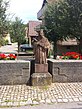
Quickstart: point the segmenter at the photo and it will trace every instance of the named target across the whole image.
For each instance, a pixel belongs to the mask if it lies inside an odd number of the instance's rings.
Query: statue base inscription
[[[48,64],[47,63],[45,64],[35,64],[35,73],[48,73]]]
[[[52,81],[52,77],[50,73],[33,73],[31,76],[32,87],[33,86],[42,86],[51,85]]]

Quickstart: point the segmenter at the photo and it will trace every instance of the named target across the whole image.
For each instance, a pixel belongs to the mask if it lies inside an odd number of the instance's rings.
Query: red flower
[[[0,59],[6,59],[8,57],[4,54],[0,54]]]
[[[80,59],[81,54],[80,54],[76,52],[68,52],[63,55],[64,57],[64,59]]]
[[[79,55],[73,55],[72,57],[76,59],[79,58]]]
[[[81,54],[80,59],[82,59],[82,55]]]
[[[11,59],[9,60],[13,60],[17,58],[16,57],[14,54],[10,54],[7,56]]]
[[[0,60],[15,60],[16,58],[17,57],[13,54],[6,55],[2,53],[1,55],[0,53]]]

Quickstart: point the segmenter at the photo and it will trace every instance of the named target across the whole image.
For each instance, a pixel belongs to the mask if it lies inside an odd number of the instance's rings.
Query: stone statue
[[[44,35],[43,29],[41,29],[38,33],[38,37],[39,38],[35,39],[34,44],[34,49],[35,59],[35,63],[40,64],[46,64],[47,62],[46,57],[47,59],[48,51],[50,48],[50,44],[48,40]]]
[[[39,32],[38,30],[38,35],[37,39],[35,39],[34,43],[34,47],[35,61],[35,67],[34,72],[31,76],[31,82],[33,86],[45,86],[43,85],[47,86],[45,85],[50,85],[52,81],[52,76],[48,71],[48,64],[46,59],[48,54],[48,50],[50,49],[50,44],[48,40],[44,35],[42,28]]]

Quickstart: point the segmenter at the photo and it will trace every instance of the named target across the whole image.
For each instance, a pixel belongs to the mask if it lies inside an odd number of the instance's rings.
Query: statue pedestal
[[[34,72],[31,76],[31,80],[32,86],[40,86],[51,85],[52,81],[52,76],[48,71],[48,64],[47,63],[45,64],[35,64],[35,74]]]
[[[50,73],[33,73],[31,76],[32,81],[31,79],[32,85],[33,86],[42,86],[51,85],[52,81],[52,77]]]
[[[45,64],[35,64],[35,73],[48,73],[48,64],[47,63]]]

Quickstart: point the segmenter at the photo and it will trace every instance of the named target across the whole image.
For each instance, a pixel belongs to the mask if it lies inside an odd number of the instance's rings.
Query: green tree
[[[6,13],[9,3],[8,1],[0,0],[0,37],[3,37],[7,29],[7,25],[5,24],[7,24],[7,20],[6,17],[7,17]]]
[[[5,42],[3,38],[7,32],[8,27],[7,23],[7,19],[5,18],[7,18],[7,14],[6,13],[9,3],[9,2],[5,0],[4,2],[4,0],[0,0],[0,46],[5,44]]]
[[[11,31],[10,29],[11,36],[14,42],[18,42],[18,53],[19,51],[19,47],[22,42],[25,41],[25,26],[22,21],[22,20],[17,17],[16,16],[15,21],[11,22]]]
[[[70,37],[76,38],[75,37],[80,41],[80,48],[82,48],[82,42],[81,44],[82,40],[82,0],[65,0],[61,1],[61,0],[60,1],[55,3],[51,5],[48,5],[44,15],[45,25],[46,34],[48,35],[46,35],[49,39],[50,40],[54,42],[55,49],[56,48],[56,44],[58,40],[62,40]],[[81,49],[80,50],[81,52]]]

